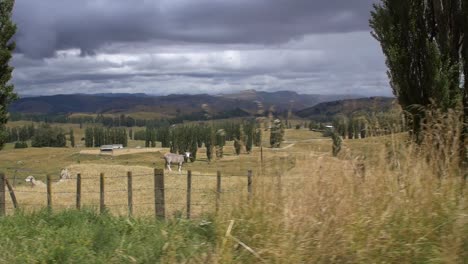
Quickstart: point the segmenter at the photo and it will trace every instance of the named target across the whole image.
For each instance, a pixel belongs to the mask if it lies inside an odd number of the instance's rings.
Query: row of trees
[[[6,134],[5,138],[7,143],[11,143],[20,141],[23,142],[30,140],[34,135],[36,129],[33,123],[30,124],[17,127],[7,128],[5,130]]]
[[[31,147],[66,147],[67,140],[66,139],[66,135],[63,129],[57,127],[53,127],[48,124],[41,124],[35,131],[34,135],[31,139]]]
[[[354,139],[385,135],[407,131],[405,115],[400,111],[388,111],[390,112],[368,113],[355,113],[349,116],[341,115],[336,116],[333,122],[333,127],[338,134],[344,138]]]
[[[15,148],[23,148],[28,147],[27,141],[31,140],[31,147],[65,147],[67,142],[66,138],[66,134],[63,129],[56,127],[51,126],[48,124],[41,124],[37,127],[31,124],[18,127],[6,128],[6,142],[15,143]],[[74,148],[74,135],[72,129],[70,132],[70,139]]]
[[[207,120],[203,112],[198,112],[188,115],[178,115],[172,118],[154,119],[148,119],[136,118],[129,115],[122,114],[117,116],[98,114],[96,116],[90,115],[80,115],[58,114],[38,114],[16,113],[10,113],[10,121],[19,121],[24,120],[36,122],[55,123],[61,123],[80,124],[81,127],[86,124],[101,125],[107,127],[148,127],[146,126],[155,127],[165,127],[174,124],[179,124],[185,121],[194,121]],[[239,109],[215,115],[213,119],[221,119],[235,117],[247,117],[249,114]]]
[[[124,128],[114,128],[92,127],[87,127],[85,130],[85,147],[100,147],[101,145],[116,144],[121,144],[125,147],[127,146],[128,142],[127,130]]]
[[[162,147],[169,147],[171,152],[181,154],[185,152],[192,152],[192,161],[196,161],[198,148],[205,147],[208,161],[215,158],[222,158],[224,154],[224,147],[227,141],[234,141],[235,152],[238,156],[243,152],[250,153],[254,145],[260,147],[262,138],[262,131],[253,120],[245,120],[247,121],[231,122],[205,123],[186,125],[173,125],[169,127],[162,127],[156,128],[148,127],[144,130],[135,132],[134,135],[135,140],[145,140],[145,147],[155,147],[157,142],[161,142]]]

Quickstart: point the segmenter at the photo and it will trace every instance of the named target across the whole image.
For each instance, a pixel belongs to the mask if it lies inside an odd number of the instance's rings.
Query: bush
[[[15,149],[28,148],[28,146],[27,142],[16,142],[14,146]]]
[[[43,124],[36,130],[35,134],[32,138],[31,147],[66,147],[66,139],[65,134],[62,129],[56,127],[52,127],[47,124]]]

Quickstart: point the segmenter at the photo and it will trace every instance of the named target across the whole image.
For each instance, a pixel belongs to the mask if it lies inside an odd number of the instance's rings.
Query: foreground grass
[[[358,140],[347,140],[339,158],[330,157],[330,140],[311,137],[308,131],[287,131],[287,148],[276,150],[265,150],[266,161],[259,175],[255,174],[253,199],[249,201],[242,197],[235,197],[207,224],[200,218],[191,222],[176,219],[160,222],[144,218],[137,220],[68,211],[50,215],[45,212],[14,215],[0,220],[0,263],[29,263],[33,262],[84,263],[270,263],[468,263],[468,186],[462,181],[463,171],[458,170],[456,159],[448,144],[439,144],[438,153],[430,152],[432,148],[410,144],[400,135]],[[259,160],[252,157],[225,161],[209,166],[226,168],[248,166]],[[186,166],[203,172],[212,169],[201,162]],[[90,170],[92,165],[82,161]],[[175,184],[175,175],[169,179]]]
[[[50,213],[46,210],[40,212],[24,214],[20,213],[0,219],[0,263],[133,263],[184,262],[188,260],[200,262],[208,258],[215,244],[215,229],[213,223],[201,220],[195,221],[176,220],[161,222],[150,219],[134,219],[120,218],[107,215],[102,216],[90,211],[63,211],[56,213]]]

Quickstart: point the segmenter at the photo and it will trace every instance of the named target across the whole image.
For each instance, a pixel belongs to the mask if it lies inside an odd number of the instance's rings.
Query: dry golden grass
[[[462,179],[463,172],[458,171],[452,152],[430,152],[425,148],[431,146],[430,141],[418,146],[408,144],[406,135],[394,135],[358,140],[345,140],[343,150],[338,158],[331,157],[331,141],[315,133],[304,130],[287,130],[284,148],[278,150],[264,149],[264,164],[260,165],[260,150],[256,147],[251,155],[235,156],[231,144],[225,147],[225,159],[207,163],[204,150],[200,148],[198,161],[192,164],[186,164],[182,176],[175,172],[166,174],[167,216],[184,215],[185,210],[186,169],[205,176],[193,176],[193,213],[195,217],[205,212],[214,212],[215,171],[221,170],[225,176],[229,172],[243,177],[223,177],[223,189],[235,191],[223,193],[223,210],[214,218],[218,231],[217,248],[208,254],[212,262],[221,263],[338,263],[464,263],[468,257],[468,218],[466,184]],[[103,172],[106,176],[106,200],[112,214],[127,215],[126,172],[130,169],[135,176],[134,189],[142,189],[134,192],[135,214],[139,216],[153,215],[153,182],[151,162],[157,161],[156,167],[162,167],[160,156],[154,158],[149,152],[119,156],[111,159],[90,155],[82,155],[80,164],[68,162],[73,176],[80,171],[84,177],[94,177],[83,181],[83,206],[98,204],[99,173]],[[44,193],[18,193],[19,204],[38,203],[45,205],[46,197]],[[54,207],[74,207],[75,194],[56,194],[53,201]],[[246,198],[246,169],[254,169],[254,197],[249,203]],[[53,185],[54,192],[75,192],[75,181]],[[46,191],[44,189],[19,186],[18,191]],[[227,228],[233,220],[233,229],[226,235]],[[428,152],[436,158],[426,157]],[[268,140],[264,137],[265,147]]]
[[[441,178],[436,165],[440,160],[428,160],[419,153],[425,153],[424,148],[402,142],[400,136],[346,141],[347,151],[335,159],[330,154],[308,150],[318,148],[314,143],[307,142],[302,144],[302,151],[298,148],[289,154],[295,158],[295,167],[287,171],[281,163],[277,163],[273,171],[277,174],[267,174],[256,181],[254,201],[247,206],[240,204],[232,211],[222,215],[218,220],[221,225],[219,235],[224,237],[230,221],[234,220],[234,228],[230,233],[235,239],[227,237],[227,243],[218,243],[219,262],[252,263],[264,262],[269,263],[463,263],[468,259],[468,200],[466,194],[466,182],[462,181],[463,172],[448,169],[457,165],[453,162],[443,163],[447,172]],[[246,244],[255,254],[238,245],[239,240]],[[366,145],[367,141],[374,142],[370,147]],[[392,141],[395,146],[387,145]]]
[[[73,175],[81,174],[82,180],[82,206],[98,208],[100,199],[100,172],[105,174],[105,196],[106,206],[111,214],[126,215],[128,211],[127,188],[127,172],[131,170],[133,177],[133,199],[135,216],[149,216],[154,215],[154,170],[150,167],[114,165],[90,164],[68,166],[69,172]],[[192,215],[196,216],[204,212],[213,212],[215,208],[216,195],[216,174],[192,171]],[[185,171],[181,173],[165,171],[165,191],[166,213],[169,217],[186,211],[186,199],[187,179]],[[20,208],[27,211],[40,209],[47,205],[46,186],[42,185],[31,186],[23,185],[14,189]],[[52,183],[52,207],[56,210],[68,208],[75,208],[76,194],[76,177],[72,179]],[[237,175],[223,175],[222,180],[223,197],[221,202],[223,208],[230,205],[223,203],[234,195],[239,197],[247,195],[247,177]],[[9,196],[7,201],[9,212],[13,209]]]

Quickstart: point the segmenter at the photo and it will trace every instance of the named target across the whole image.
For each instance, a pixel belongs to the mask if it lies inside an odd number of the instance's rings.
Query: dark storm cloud
[[[56,50],[78,48],[85,54],[94,54],[99,48],[111,43],[122,42],[127,43],[153,41],[181,43],[249,43],[270,44],[286,42],[294,38],[299,38],[307,34],[360,31],[367,30],[368,18],[372,0],[227,0],[223,1],[211,0],[162,0],[158,1],[112,0],[17,0],[13,17],[20,29],[17,36],[18,51],[31,57],[38,58],[53,56]]]
[[[14,72],[13,81],[19,94],[36,95],[63,93],[137,92],[153,94],[188,93],[224,93],[249,89],[265,91],[290,90],[302,93],[320,93],[325,94],[348,93],[372,95],[390,95],[383,56],[378,44],[369,34],[368,19],[374,0],[160,0],[16,0],[14,19],[18,25],[16,39],[18,48],[13,60]]]

